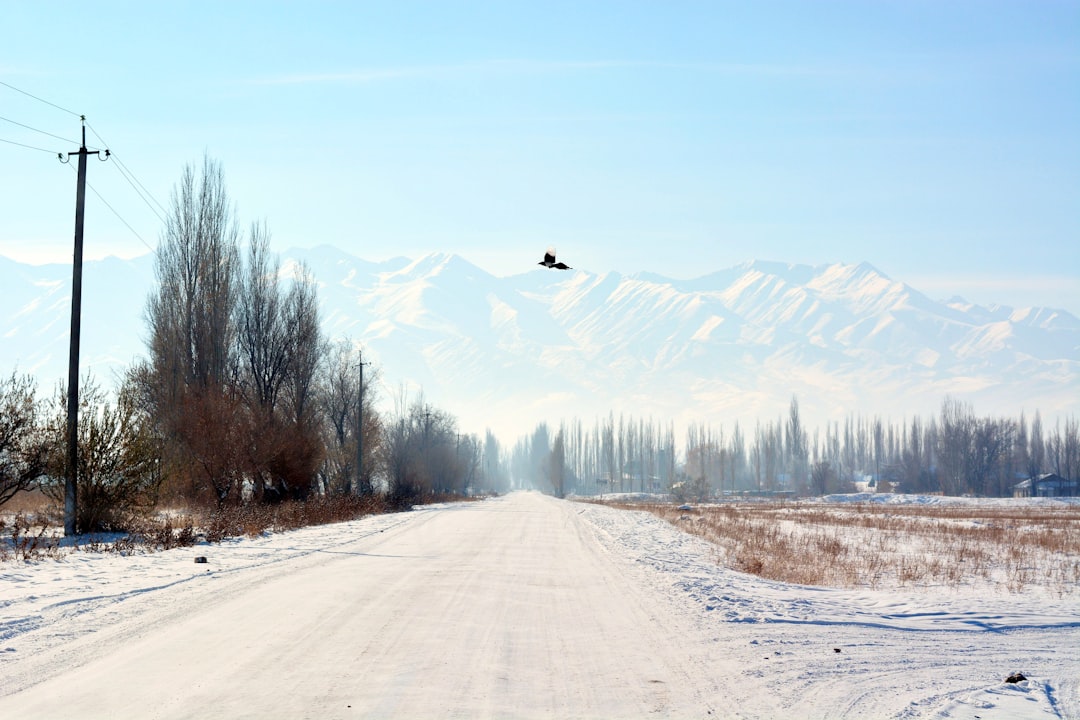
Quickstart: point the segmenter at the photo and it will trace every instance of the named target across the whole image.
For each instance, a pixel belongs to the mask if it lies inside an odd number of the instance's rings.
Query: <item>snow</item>
[[[0,710],[4,717],[155,718],[441,717],[1036,718],[1080,717],[1080,610],[1075,595],[988,593],[943,588],[825,589],[772,582],[720,568],[714,547],[645,512],[623,510],[521,492],[480,502],[418,507],[411,512],[132,557],[76,551],[58,560],[0,564]],[[1014,671],[1028,678],[1014,685],[1003,682]]]
[[[980,415],[1015,417],[1038,408],[1047,424],[1075,413],[1080,392],[1080,319],[1063,310],[960,307],[938,303],[865,264],[797,265],[757,261],[690,280],[579,271],[560,273],[540,268],[530,254],[520,275],[496,278],[458,256],[436,253],[413,260],[398,257],[375,264],[326,246],[312,250],[290,250],[281,257],[283,274],[302,261],[317,279],[324,329],[330,337],[348,336],[364,345],[365,357],[380,364],[389,385],[423,386],[432,405],[454,409],[463,431],[481,434],[491,427],[507,446],[534,430],[537,422],[557,423],[561,418],[604,418],[612,411],[673,419],[678,426],[738,417],[744,425],[777,418],[797,396],[804,422],[813,425],[886,411],[892,418],[933,415],[946,394],[972,404]],[[71,269],[63,265],[36,266],[0,259],[0,366],[34,374],[43,395],[67,374]],[[146,351],[143,313],[155,276],[152,256],[131,260],[86,261],[83,292],[82,367],[105,384]],[[543,418],[520,413],[553,386],[567,393]],[[701,378],[716,380],[720,367],[726,387],[702,386]],[[483,372],[476,372],[478,356],[484,358]]]

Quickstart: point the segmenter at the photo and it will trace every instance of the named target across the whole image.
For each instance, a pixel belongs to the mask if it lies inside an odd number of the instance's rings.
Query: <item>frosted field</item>
[[[740,501],[687,506],[644,500],[619,504],[647,509],[718,546],[717,560],[729,568],[788,583],[833,587],[958,589],[996,593],[1001,591],[1080,595],[1080,499],[970,499],[888,494],[855,494],[796,501]]]
[[[831,589],[767,580],[721,567],[719,547],[649,513],[558,500],[534,493],[518,493],[481,502],[418,508],[413,512],[134,557],[77,552],[56,560],[0,564],[0,713],[5,717],[197,718],[402,717],[1080,718],[1080,603],[1077,595],[1029,584],[1014,593],[987,580],[974,585],[876,583],[874,587]],[[1029,678],[1014,685],[1002,681],[1015,671]]]

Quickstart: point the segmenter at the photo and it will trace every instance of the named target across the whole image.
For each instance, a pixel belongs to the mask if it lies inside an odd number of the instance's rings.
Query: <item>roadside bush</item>
[[[137,518],[155,505],[160,481],[159,443],[152,433],[145,417],[137,411],[125,388],[114,403],[108,402],[97,385],[88,380],[80,392],[79,448],[77,529],[79,533],[127,530]],[[41,486],[46,494],[56,502],[63,503],[67,460],[66,391],[62,386],[57,393],[47,430],[50,441],[46,464],[47,475]]]
[[[0,380],[0,506],[22,491],[29,490],[44,473],[48,443],[40,421],[33,382],[29,376],[20,377],[13,373],[10,377]]]
[[[353,520],[367,515],[395,511],[394,504],[379,495],[317,497],[305,501],[286,501],[276,505],[256,504],[218,508],[206,515],[201,524],[207,542],[219,542],[229,537],[249,536],[254,537],[267,532],[281,532],[314,525],[328,524]]]
[[[171,516],[166,516],[163,520],[153,521],[142,518],[136,518],[131,521],[127,537],[131,539],[132,543],[153,550],[168,550],[179,547],[186,547],[195,544],[197,535],[191,518],[185,518],[183,524],[176,526]]]

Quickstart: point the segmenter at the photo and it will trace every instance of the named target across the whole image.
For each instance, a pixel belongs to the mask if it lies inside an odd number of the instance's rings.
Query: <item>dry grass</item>
[[[20,511],[11,516],[0,518],[0,561],[11,559],[28,561],[44,557],[56,559],[62,556],[63,552],[61,535],[54,524],[43,516],[37,516]]]
[[[728,567],[782,582],[838,587],[925,586],[991,586],[1017,593],[1035,585],[1059,594],[1075,593],[1080,587],[1080,505],[980,504],[932,505],[832,504],[789,502],[707,505],[687,511],[665,504],[633,505],[645,509],[718,546],[718,561]]]
[[[77,541],[65,539],[62,532],[62,513],[42,496],[25,498],[15,508],[6,503],[0,514],[0,561],[31,561],[46,558],[59,558],[72,551],[121,553],[152,552],[190,545],[203,541],[218,542],[230,537],[258,536],[268,532],[279,532],[305,527],[353,520],[367,515],[399,511],[407,508],[394,505],[381,495],[360,497],[354,496],[327,498],[317,497],[304,502],[287,502],[276,505],[253,505],[228,507],[211,511],[175,510],[150,517],[131,516],[124,523],[127,532],[80,536]],[[427,498],[433,502],[448,498]]]
[[[0,562],[13,559],[27,561],[44,557],[57,558],[63,554],[62,539],[62,516],[57,514],[51,506],[51,501],[37,490],[19,492],[0,508]]]
[[[0,507],[0,517],[11,517],[18,513],[29,514],[36,514],[46,512],[51,502],[39,489],[18,492],[9,500]]]

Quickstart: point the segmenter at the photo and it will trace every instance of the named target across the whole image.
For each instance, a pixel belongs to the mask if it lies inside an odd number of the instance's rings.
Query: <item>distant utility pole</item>
[[[65,536],[74,536],[77,531],[78,427],[79,389],[79,363],[84,215],[87,156],[91,154],[97,155],[100,151],[88,151],[86,147],[85,116],[81,116],[82,128],[82,144],[77,152],[79,157],[78,166],[73,269],[68,391],[67,406],[67,425],[68,443],[64,514]],[[60,154],[62,162],[69,162],[72,153],[68,153],[66,161]],[[109,151],[105,150],[105,157],[109,157]]]
[[[363,367],[365,364],[362,360],[362,351],[358,351],[359,388],[358,395],[357,418],[357,456],[356,460],[357,466],[357,484],[354,492],[359,491],[363,489],[363,481],[362,477],[363,469],[363,397],[364,393],[363,374]]]

